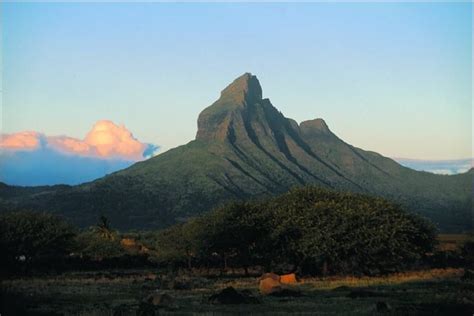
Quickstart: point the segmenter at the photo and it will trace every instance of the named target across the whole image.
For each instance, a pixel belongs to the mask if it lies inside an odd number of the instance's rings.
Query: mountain
[[[474,171],[452,176],[439,175],[411,170],[377,153],[363,150],[346,143],[332,132],[324,120],[316,119],[298,123],[286,117],[271,104],[270,100],[262,97],[262,89],[256,76],[246,73],[234,81],[222,91],[219,99],[200,113],[198,120],[198,130],[195,140],[150,159],[135,164],[128,168],[92,182],[76,186],[59,186],[35,188],[0,186],[0,204],[3,209],[20,208],[40,209],[62,214],[81,226],[94,224],[100,214],[107,215],[116,227],[123,229],[164,227],[202,213],[228,200],[258,198],[283,192],[294,186],[313,185],[386,197],[403,205],[408,209],[430,218],[444,231],[464,231],[472,228],[472,182]]]

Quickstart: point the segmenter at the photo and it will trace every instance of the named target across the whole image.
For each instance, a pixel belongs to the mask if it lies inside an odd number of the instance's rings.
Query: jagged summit
[[[257,77],[249,73],[245,73],[237,78],[222,91],[219,99],[200,113],[198,120],[198,131],[195,139],[206,140],[222,140],[226,139],[233,124],[238,124],[237,121],[241,123],[251,118],[252,114],[249,112],[254,112],[255,108],[269,103],[268,100],[262,100],[262,89]],[[237,119],[235,118],[241,116]]]
[[[261,86],[257,77],[249,73],[245,73],[237,78],[223,90],[222,89],[220,100],[230,101],[237,102],[237,103],[257,101],[262,99],[262,90]]]

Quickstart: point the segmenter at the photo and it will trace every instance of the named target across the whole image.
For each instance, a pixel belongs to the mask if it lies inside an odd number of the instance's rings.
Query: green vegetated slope
[[[271,103],[269,99],[262,98],[262,89],[256,77],[247,73],[238,78],[221,92],[220,98],[199,115],[196,139],[187,144],[90,183],[72,187],[60,186],[37,188],[17,188],[6,186],[0,187],[1,204],[3,208],[19,207],[46,210],[61,213],[80,225],[89,225],[95,222],[100,214],[107,215],[118,228],[152,228],[163,227],[209,210],[221,203],[231,200],[256,198],[284,192],[292,187],[310,184],[336,189],[383,196],[431,219],[444,231],[464,231],[472,229],[472,181],[474,173],[472,169],[464,174],[449,176],[415,171],[404,167],[392,160],[374,152],[365,151],[348,144],[333,134],[322,118],[298,123],[283,116]]]

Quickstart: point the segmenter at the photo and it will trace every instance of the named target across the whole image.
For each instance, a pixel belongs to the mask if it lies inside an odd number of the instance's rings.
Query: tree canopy
[[[4,264],[14,264],[20,260],[30,263],[44,258],[64,255],[71,251],[74,247],[74,237],[76,232],[74,228],[65,221],[55,215],[44,213],[40,213],[25,211],[6,213],[0,215],[0,247],[4,262]]]
[[[235,266],[246,267],[252,265],[263,265],[269,270],[274,270],[281,266],[291,267],[311,273],[360,273],[371,274],[403,269],[415,263],[432,250],[435,242],[435,229],[428,221],[406,212],[399,206],[382,199],[359,194],[343,193],[312,187],[305,187],[292,190],[275,198],[262,201],[232,203],[217,209],[203,216],[161,232],[158,236],[156,246],[158,253],[157,260],[165,262],[185,262],[189,266],[193,263],[204,264],[212,258],[219,257],[222,265],[226,266],[230,263]]]

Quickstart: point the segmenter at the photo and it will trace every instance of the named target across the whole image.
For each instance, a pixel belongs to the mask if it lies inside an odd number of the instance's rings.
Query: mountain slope
[[[0,187],[0,201],[3,208],[22,207],[48,210],[63,214],[82,226],[89,225],[95,222],[100,213],[109,216],[115,225],[121,228],[142,228],[163,227],[203,212],[223,202],[234,199],[256,198],[283,192],[294,186],[310,184],[331,188],[384,196],[432,219],[444,230],[456,231],[469,230],[472,226],[471,207],[472,169],[469,173],[453,176],[445,176],[416,171],[403,167],[389,158],[351,146],[334,135],[322,119],[306,121],[299,124],[285,117],[266,99],[262,98],[262,89],[256,77],[247,73],[237,79],[222,91],[220,98],[199,115],[196,139],[187,144],[168,151],[154,158],[135,164],[129,168],[90,183],[78,186],[37,189],[16,189],[9,187]]]

